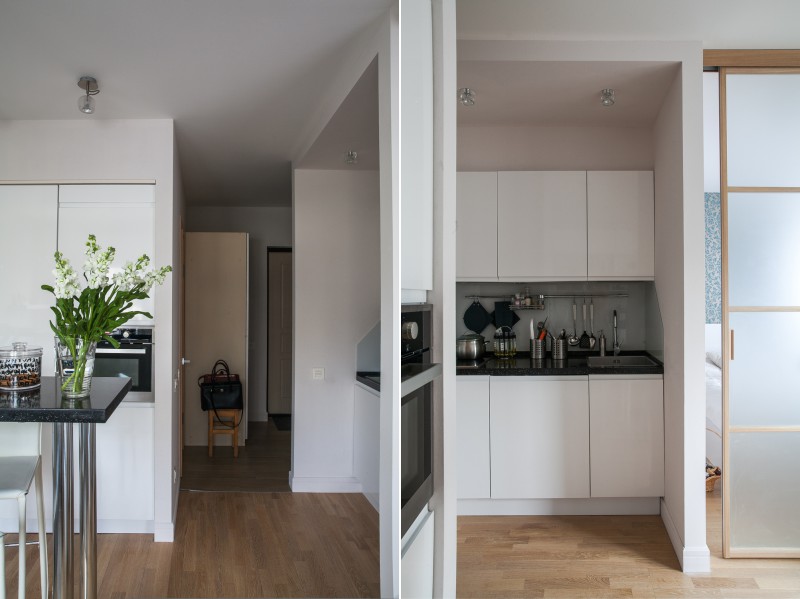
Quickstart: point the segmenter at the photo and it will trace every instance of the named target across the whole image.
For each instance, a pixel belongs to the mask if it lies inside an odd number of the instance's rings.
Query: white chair
[[[48,599],[48,581],[47,553],[44,512],[41,455],[41,423],[0,423],[0,499],[14,499],[18,501],[19,519],[19,599],[24,599],[25,595],[26,562],[25,557],[26,535],[26,500],[31,484],[35,479],[39,540],[42,599]]]

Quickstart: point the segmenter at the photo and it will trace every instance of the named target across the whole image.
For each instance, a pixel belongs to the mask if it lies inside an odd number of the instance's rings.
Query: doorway
[[[291,430],[292,398],[292,378],[293,374],[292,351],[293,347],[292,326],[293,283],[292,278],[292,249],[284,247],[267,247],[268,289],[267,398],[267,409],[270,419],[278,430]]]

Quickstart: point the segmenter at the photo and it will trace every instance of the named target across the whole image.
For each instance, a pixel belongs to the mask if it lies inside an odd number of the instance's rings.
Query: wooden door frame
[[[291,253],[293,257],[293,246],[267,246],[267,271],[266,275],[267,291],[266,297],[267,301],[267,310],[266,321],[267,325],[266,346],[266,362],[265,366],[266,370],[265,398],[267,414],[269,418],[269,372],[270,357],[269,338],[269,316],[270,300],[269,269],[269,256],[271,252],[278,253]],[[294,275],[292,278],[292,285],[294,285]],[[292,293],[292,300],[294,303],[294,293]],[[294,368],[294,364],[291,366]]]

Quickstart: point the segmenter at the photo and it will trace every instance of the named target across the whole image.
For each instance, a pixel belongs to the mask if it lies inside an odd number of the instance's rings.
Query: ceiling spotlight
[[[96,79],[90,76],[82,76],[78,82],[78,86],[85,91],[85,95],[81,95],[78,99],[78,107],[81,112],[85,114],[91,114],[94,112],[95,102],[93,96],[99,94],[99,88]]]
[[[467,106],[471,106],[475,105],[475,95],[474,91],[469,88],[460,88],[459,91],[459,100],[462,105]]]
[[[604,107],[608,107],[614,105],[615,101],[615,93],[613,88],[607,88],[602,90],[600,95],[601,103]]]
[[[344,160],[346,164],[351,165],[358,163],[358,155],[357,151],[349,150],[345,156]]]

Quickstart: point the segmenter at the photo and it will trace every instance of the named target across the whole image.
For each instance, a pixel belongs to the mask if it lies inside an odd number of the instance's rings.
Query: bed
[[[706,350],[705,357],[706,407],[706,457],[714,466],[721,466],[722,462],[722,390],[721,381],[722,377],[721,366],[722,362],[721,349],[721,324],[706,324],[705,333],[705,342]]]

